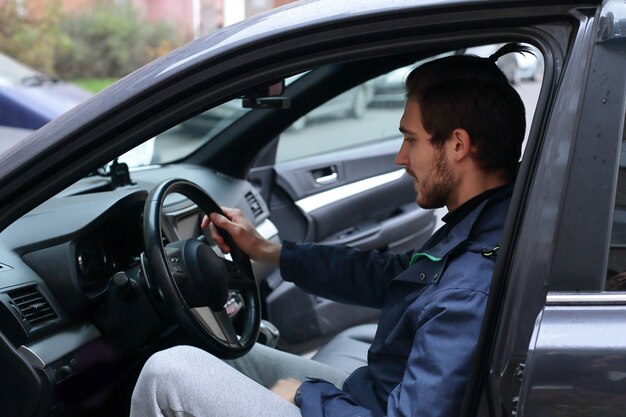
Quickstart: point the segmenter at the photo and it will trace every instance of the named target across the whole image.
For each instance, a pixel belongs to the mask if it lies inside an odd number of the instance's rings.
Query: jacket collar
[[[447,236],[434,246],[430,248],[422,247],[418,252],[414,253],[409,267],[402,273],[397,276],[394,280],[407,281],[415,282],[417,275],[417,280],[424,283],[436,283],[440,278],[444,268],[448,254],[467,241],[472,230],[479,217],[486,208],[494,203],[509,197],[512,193],[513,186],[511,183],[500,192],[483,201],[469,213],[457,224],[448,232]],[[423,258],[427,259],[431,262],[417,262]]]
[[[448,232],[447,236],[433,247],[424,250],[424,253],[427,253],[435,258],[441,259],[463,242],[467,240],[472,229],[476,221],[485,208],[489,200],[489,199],[482,202],[464,218]]]

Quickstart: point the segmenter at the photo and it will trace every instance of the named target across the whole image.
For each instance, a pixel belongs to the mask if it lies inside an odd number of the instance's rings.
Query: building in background
[[[228,25],[265,11],[290,3],[296,0],[148,0],[0,0],[0,5],[13,2],[20,14],[36,16],[46,12],[47,6],[57,2],[65,13],[80,13],[98,7],[120,7],[131,6],[138,12],[139,16],[147,21],[156,22],[167,22],[186,41],[205,35]]]
[[[159,21],[168,23],[177,31],[181,38],[187,41],[204,35],[212,32],[224,26],[225,6],[233,0],[179,0],[175,2],[168,0],[127,0],[138,12],[140,16],[148,21],[157,22]]]

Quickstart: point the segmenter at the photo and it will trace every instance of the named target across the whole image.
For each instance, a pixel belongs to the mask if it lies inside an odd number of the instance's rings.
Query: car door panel
[[[280,162],[275,165],[277,176],[276,182],[296,201],[305,197],[333,188],[377,175],[386,173],[400,169],[394,163],[394,158],[401,144],[401,137],[388,138],[337,151],[304,157],[289,161]],[[315,181],[319,172],[329,168],[336,169],[337,176],[334,181],[321,184]],[[314,143],[308,146],[315,147]]]
[[[354,246],[363,249],[371,249],[388,250],[394,252],[403,252],[417,247],[416,242],[424,242],[432,233],[436,219],[429,216],[424,216],[414,203],[408,203],[397,207],[381,220],[369,221],[363,221],[340,231],[322,241],[322,243]]]
[[[390,249],[403,250],[416,247],[429,236],[435,226],[435,218],[432,213],[418,208],[415,203],[415,192],[412,179],[392,163],[400,144],[400,140],[392,139],[333,154],[332,159],[325,161],[325,154],[276,165],[276,182],[301,211],[300,221],[306,224],[301,228],[306,230],[304,240],[328,243],[350,244],[365,249]],[[327,177],[335,173],[333,182],[318,183],[316,179]],[[416,228],[424,233],[415,233]]]
[[[518,415],[539,417],[565,415],[574,417],[596,415],[608,417],[623,416],[626,398],[623,394],[626,390],[626,323],[623,319],[626,314],[626,294],[622,293],[608,297],[604,294],[552,293],[547,296],[546,306],[538,318],[531,341],[525,370],[521,373],[524,377],[519,403]]]

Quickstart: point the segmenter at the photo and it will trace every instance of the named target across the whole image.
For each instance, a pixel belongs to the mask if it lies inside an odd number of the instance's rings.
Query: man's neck
[[[486,191],[508,184],[510,182],[501,175],[477,175],[472,180],[471,176],[463,176],[461,180],[446,204],[448,211],[451,212],[455,210],[463,204],[473,198],[481,194]]]

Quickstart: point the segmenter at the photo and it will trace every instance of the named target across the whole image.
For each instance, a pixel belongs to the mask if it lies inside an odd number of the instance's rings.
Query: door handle
[[[335,166],[330,166],[323,168],[314,170],[312,173],[316,183],[320,185],[324,185],[332,183],[336,181],[338,177],[337,170]]]
[[[316,178],[315,181],[318,184],[328,184],[333,182],[336,181],[338,176],[336,172],[333,172],[332,174]]]

